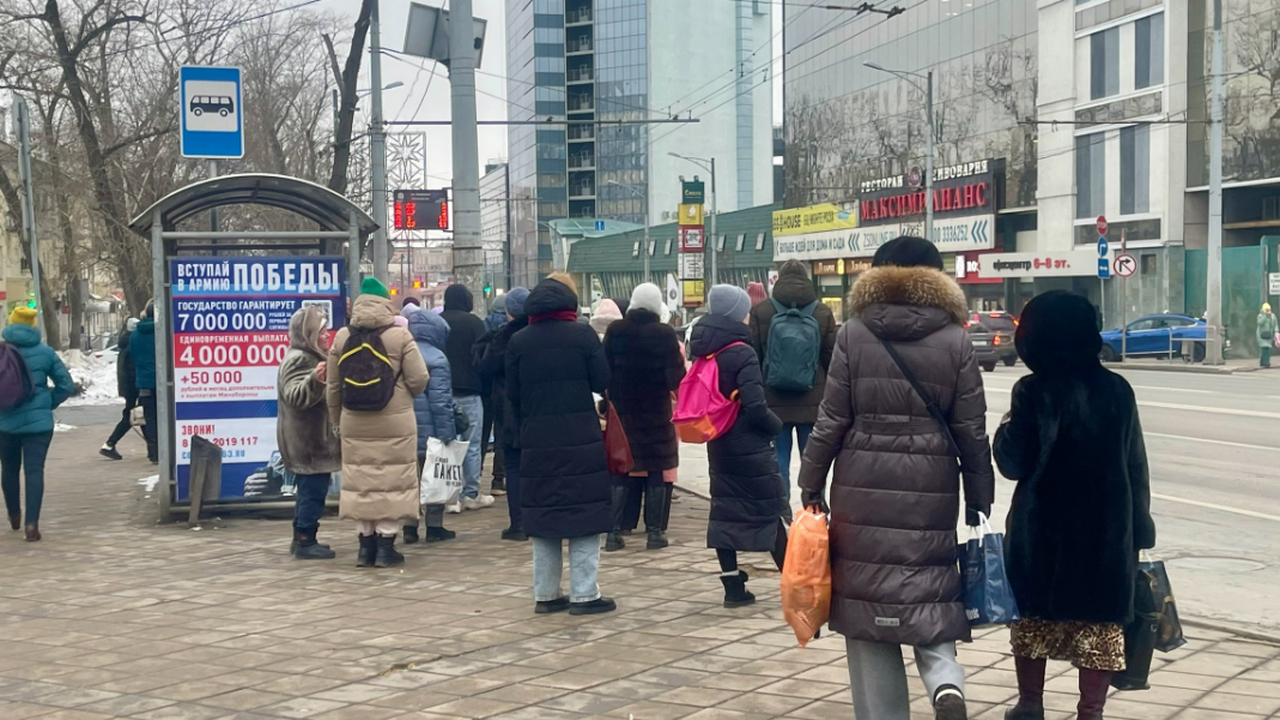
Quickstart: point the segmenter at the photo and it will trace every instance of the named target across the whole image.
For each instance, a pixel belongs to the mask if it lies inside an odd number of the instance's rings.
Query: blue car
[[[1202,340],[1206,338],[1206,324],[1204,320],[1178,314],[1156,314],[1139,318],[1127,324],[1124,352],[1129,356],[1162,357],[1171,358],[1177,356],[1196,362],[1203,361],[1205,354],[1205,343],[1189,341]],[[1103,343],[1101,359],[1107,362],[1116,362],[1122,357],[1122,330],[1118,329],[1101,332]],[[1183,341],[1187,341],[1185,351]]]

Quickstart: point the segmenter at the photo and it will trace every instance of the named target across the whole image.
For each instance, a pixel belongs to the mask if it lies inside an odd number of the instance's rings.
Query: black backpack
[[[392,399],[399,376],[388,357],[381,336],[391,325],[378,328],[368,328],[348,327],[349,335],[338,363],[338,371],[342,384],[342,405],[347,410],[366,412],[382,411]]]
[[[31,375],[24,358],[16,346],[6,342],[0,342],[0,410],[12,409],[30,400],[35,395],[35,389]]]

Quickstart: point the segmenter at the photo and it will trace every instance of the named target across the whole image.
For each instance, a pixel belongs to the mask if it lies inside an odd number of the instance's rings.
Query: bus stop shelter
[[[275,447],[275,372],[288,346],[287,319],[299,307],[318,304],[327,310],[331,330],[345,322],[346,302],[359,288],[361,246],[377,227],[371,217],[345,197],[319,184],[275,174],[238,174],[212,178],[188,185],[160,199],[129,223],[134,232],[151,240],[156,354],[156,401],[159,489],[162,516],[167,517],[171,504],[187,505],[191,439],[198,434],[222,448],[221,473],[216,489],[202,495],[207,504],[261,503],[275,499],[270,475],[255,469]],[[225,206],[258,205],[289,211],[315,225],[315,230],[224,230],[183,227],[188,221]]]

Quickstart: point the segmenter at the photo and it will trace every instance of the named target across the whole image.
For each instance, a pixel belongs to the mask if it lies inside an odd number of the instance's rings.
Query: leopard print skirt
[[[1125,670],[1125,649],[1123,628],[1120,624],[1106,623],[1066,622],[1025,619],[1012,625],[1011,643],[1013,655],[1024,658],[1069,661],[1078,668],[1117,672]]]

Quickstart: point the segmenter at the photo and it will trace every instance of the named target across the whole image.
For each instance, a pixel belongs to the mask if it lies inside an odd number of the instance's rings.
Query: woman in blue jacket
[[[414,409],[417,422],[419,471],[420,475],[424,464],[428,438],[434,437],[447,443],[456,439],[455,413],[450,364],[444,352],[450,328],[447,322],[437,313],[415,309],[408,312],[409,329],[426,363],[429,376],[426,391],[414,398]],[[432,542],[453,539],[457,533],[443,528],[445,505],[430,505],[422,507],[426,522],[425,542]],[[418,542],[418,525],[404,525],[404,542],[408,544]]]
[[[11,527],[15,531],[19,529],[22,519],[19,486],[20,473],[25,466],[27,506],[25,517],[25,536],[27,541],[41,540],[38,524],[44,492],[44,467],[54,428],[53,410],[73,394],[74,384],[64,364],[50,347],[42,343],[39,331],[36,327],[37,310],[23,306],[15,309],[9,318],[9,324],[0,335],[4,341],[15,347],[24,360],[32,379],[33,393],[28,399],[11,408],[0,410],[0,477]]]

